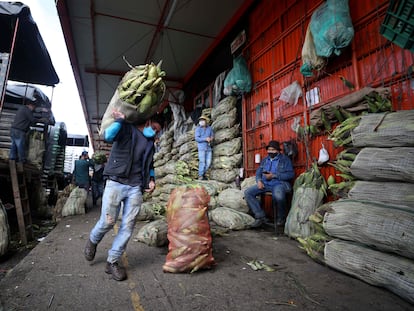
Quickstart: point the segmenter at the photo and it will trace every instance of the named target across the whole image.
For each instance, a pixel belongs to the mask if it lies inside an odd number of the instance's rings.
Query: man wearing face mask
[[[199,168],[198,172],[199,180],[207,180],[206,173],[211,165],[212,159],[212,150],[211,143],[214,137],[213,129],[207,124],[208,120],[207,116],[201,116],[199,119],[199,124],[195,131],[195,139],[197,143],[198,149],[199,164]]]
[[[109,143],[113,143],[109,158],[103,173],[107,178],[106,184],[102,199],[102,205],[100,218],[90,233],[84,252],[85,257],[89,262],[94,259],[97,246],[107,232],[113,228],[115,224],[122,205],[122,220],[117,234],[114,239],[108,254],[105,272],[112,275],[113,280],[121,281],[127,278],[126,270],[121,264],[120,260],[134,229],[136,216],[138,215],[142,202],[142,191],[151,192],[155,189],[155,183],[153,166],[154,140],[156,133],[161,130],[160,124],[154,120],[150,120],[143,124],[136,125],[125,122],[125,115],[115,109],[112,114],[115,120],[104,132],[104,139]]]
[[[277,204],[277,220],[275,220],[278,226],[282,226],[285,223],[287,202],[286,199],[286,194],[292,190],[291,181],[294,177],[294,171],[293,166],[289,157],[281,153],[279,142],[272,140],[266,147],[268,155],[261,162],[259,167],[256,171],[256,184],[250,187],[245,190],[245,199],[249,207],[255,218],[255,222],[251,226],[253,229],[259,227],[267,221],[264,210],[260,206],[257,196],[271,190],[273,202]]]

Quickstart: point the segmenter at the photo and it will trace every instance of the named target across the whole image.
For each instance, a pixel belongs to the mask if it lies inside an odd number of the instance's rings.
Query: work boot
[[[86,260],[91,261],[94,259],[96,252],[97,244],[92,243],[90,240],[89,238],[85,246],[84,253]]]
[[[105,271],[107,274],[111,274],[113,279],[117,281],[122,281],[126,279],[127,277],[126,273],[126,269],[124,267],[120,266],[118,262],[111,263],[107,262],[106,266]]]
[[[261,227],[264,223],[268,222],[267,218],[266,217],[262,217],[260,218],[256,218],[254,222],[250,225],[250,228],[256,228]]]

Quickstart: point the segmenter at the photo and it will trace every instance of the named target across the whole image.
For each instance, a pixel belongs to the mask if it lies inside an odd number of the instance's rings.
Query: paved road
[[[41,242],[11,271],[0,281],[0,299],[2,303],[0,310],[111,310],[133,311],[138,310],[156,311],[173,310],[187,311],[192,310],[238,310],[242,311],[267,310],[413,310],[414,306],[388,291],[375,287],[316,263],[309,258],[298,246],[297,242],[284,236],[276,237],[271,230],[255,230],[235,231],[223,236],[213,236],[213,254],[217,264],[214,268],[190,274],[179,274],[163,273],[162,268],[168,251],[166,247],[157,248],[132,240],[130,241],[126,255],[123,259],[128,268],[128,279],[123,282],[115,282],[104,271],[107,252],[113,236],[109,232],[100,245],[94,262],[90,263],[84,259],[82,251],[89,232],[99,215],[99,210],[93,210],[85,215],[65,217],[48,236]],[[261,260],[266,264],[275,268],[274,273],[262,270],[254,271],[245,262],[253,259]],[[136,230],[144,224],[138,223]]]

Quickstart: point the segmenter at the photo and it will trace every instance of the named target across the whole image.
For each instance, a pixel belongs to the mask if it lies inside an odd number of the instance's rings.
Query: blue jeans
[[[12,142],[9,155],[10,160],[16,160],[23,163],[26,162],[26,132],[17,129],[11,128],[10,132],[11,142]]]
[[[102,199],[102,206],[100,218],[90,233],[90,239],[92,243],[97,244],[101,241],[106,233],[112,229],[115,224],[121,209],[121,203],[123,203],[121,224],[117,234],[114,239],[111,248],[108,252],[107,262],[113,263],[119,260],[126,248],[128,242],[133,232],[135,226],[136,218],[139,212],[142,202],[142,194],[139,186],[131,186],[122,184],[111,180],[107,180],[104,193]]]
[[[199,176],[204,176],[211,164],[212,160],[212,150],[213,149],[209,148],[205,150],[200,150],[198,151],[199,163],[199,170],[198,172]]]
[[[265,217],[265,211],[261,208],[259,200],[256,198],[261,194],[271,190],[272,194],[272,202],[277,203],[277,221],[284,221],[286,216],[286,209],[287,205],[286,194],[291,192],[291,187],[289,183],[285,182],[280,182],[273,186],[266,185],[262,190],[258,188],[257,184],[250,187],[246,189],[244,193],[245,199],[247,203],[255,218],[257,219]]]
[[[104,188],[104,181],[96,181],[92,180],[92,193],[93,205],[96,205],[98,199],[103,196]]]

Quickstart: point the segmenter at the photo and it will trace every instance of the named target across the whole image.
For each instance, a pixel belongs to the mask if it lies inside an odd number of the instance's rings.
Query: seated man
[[[245,190],[245,199],[249,207],[255,218],[255,222],[251,226],[253,229],[259,227],[267,221],[264,210],[260,206],[257,196],[268,191],[272,191],[272,201],[277,204],[277,220],[275,220],[279,226],[283,225],[285,221],[286,206],[287,206],[286,194],[292,190],[290,182],[294,177],[294,171],[292,163],[289,157],[281,153],[279,142],[271,140],[266,148],[267,150],[268,156],[263,159],[259,167],[256,171],[256,184],[250,187]]]

